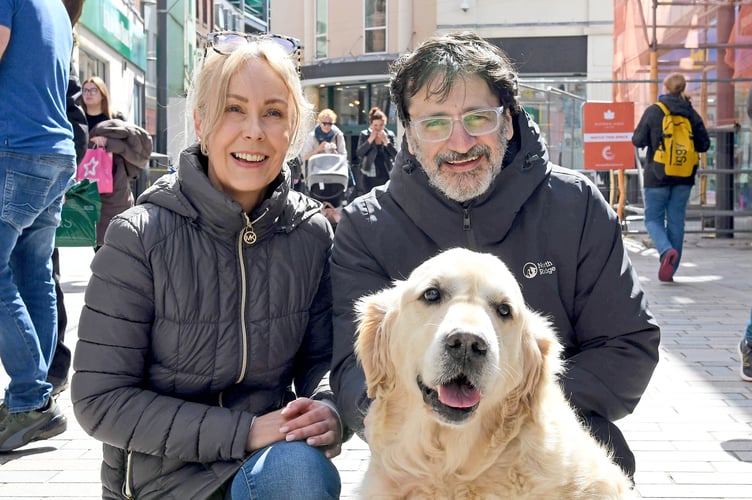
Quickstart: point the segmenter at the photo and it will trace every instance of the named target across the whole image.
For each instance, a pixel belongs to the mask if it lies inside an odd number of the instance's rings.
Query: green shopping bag
[[[83,179],[72,186],[66,193],[61,215],[61,223],[56,232],[55,247],[80,247],[85,246],[92,247],[96,246],[96,225],[100,218],[101,200],[96,182],[92,182],[88,179]]]

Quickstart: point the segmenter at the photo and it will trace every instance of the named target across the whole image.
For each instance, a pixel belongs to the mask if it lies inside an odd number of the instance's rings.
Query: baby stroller
[[[345,155],[331,154],[317,154],[310,157],[307,164],[307,174],[305,178],[306,185],[310,196],[324,204],[324,213],[335,228],[339,217],[339,211],[342,207],[345,199],[349,181],[349,165]]]

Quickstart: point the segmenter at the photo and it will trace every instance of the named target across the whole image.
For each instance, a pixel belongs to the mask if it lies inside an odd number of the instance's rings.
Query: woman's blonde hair
[[[320,122],[325,121],[325,118],[328,117],[330,118],[332,123],[335,123],[337,119],[337,115],[332,109],[326,108],[320,111],[317,116],[317,120]]]
[[[250,42],[237,48],[229,55],[218,54],[209,48],[206,57],[194,77],[193,84],[188,96],[190,107],[200,121],[200,140],[205,144],[210,139],[223,115],[230,79],[248,64],[251,60],[261,59],[268,63],[272,70],[283,80],[293,102],[293,132],[286,156],[286,161],[296,157],[303,145],[308,133],[312,127],[313,107],[305,98],[296,66],[288,54],[274,42],[266,40]]]
[[[114,116],[110,106],[110,99],[108,90],[105,82],[99,76],[90,76],[81,83],[82,90],[87,83],[91,83],[95,85],[99,91],[102,97],[101,109],[103,114],[109,119],[113,118]],[[86,107],[85,101],[81,101],[82,106],[88,115],[89,113]]]

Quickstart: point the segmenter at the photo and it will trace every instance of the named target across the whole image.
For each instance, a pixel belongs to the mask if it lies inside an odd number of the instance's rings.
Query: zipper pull
[[[471,224],[470,220],[469,209],[464,207],[463,212],[463,229],[468,232],[471,228]]]
[[[246,220],[246,225],[243,230],[242,237],[245,244],[252,245],[256,242],[257,236],[253,228],[252,223],[249,218],[247,214],[243,213]]]

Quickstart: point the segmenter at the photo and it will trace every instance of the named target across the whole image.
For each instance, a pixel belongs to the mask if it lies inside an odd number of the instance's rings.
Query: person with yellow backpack
[[[681,259],[684,235],[686,210],[699,162],[699,154],[709,150],[710,139],[702,118],[693,108],[689,97],[685,94],[686,78],[680,73],[671,73],[663,81],[665,93],[659,97],[659,101],[646,109],[633,134],[632,143],[639,148],[647,147],[647,155],[643,173],[644,187],[644,220],[647,231],[660,256],[660,263],[658,275],[660,281],[671,282]]]

